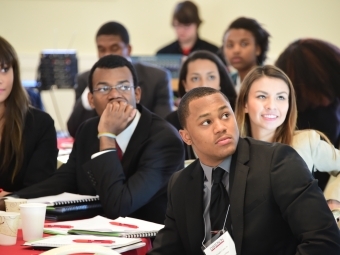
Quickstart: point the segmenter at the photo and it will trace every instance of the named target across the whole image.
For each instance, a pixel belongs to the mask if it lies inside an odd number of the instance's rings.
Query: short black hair
[[[183,97],[186,93],[184,86],[183,81],[185,81],[187,76],[189,63],[193,62],[199,59],[208,60],[214,63],[217,67],[220,78],[220,91],[228,97],[233,110],[236,102],[237,95],[234,86],[223,62],[219,59],[217,55],[211,52],[204,50],[199,50],[190,54],[186,59],[182,65],[179,76],[178,91],[179,97]]]
[[[193,23],[196,24],[198,28],[202,21],[201,20],[199,16],[199,13],[198,8],[193,2],[189,1],[184,1],[177,4],[174,11],[172,23],[176,20],[180,23],[183,24],[191,24]]]
[[[269,40],[270,34],[254,19],[244,17],[240,17],[232,22],[229,26],[224,35],[230,30],[233,29],[243,29],[247,30],[252,33],[255,39],[256,44],[260,47],[261,52],[257,58],[257,64],[259,65],[263,65],[264,61],[265,61],[267,56],[266,55],[269,48]]]
[[[136,71],[131,62],[126,59],[126,58],[116,55],[109,55],[101,58],[95,63],[91,69],[88,82],[89,89],[92,94],[93,92],[93,82],[92,80],[94,71],[98,68],[109,69],[111,69],[123,67],[127,67],[130,71],[132,75],[133,79],[134,87],[135,89],[138,85],[138,81]]]
[[[96,39],[97,38],[102,35],[115,35],[120,36],[123,42],[128,45],[130,43],[129,34],[126,28],[121,24],[117,22],[112,21],[104,24],[100,27],[96,35]]]
[[[182,99],[181,100],[177,110],[178,116],[181,126],[185,128],[186,126],[186,120],[189,115],[189,106],[190,102],[196,99],[211,95],[218,93],[221,94],[230,104],[229,100],[226,95],[225,95],[220,91],[213,88],[207,87],[199,87],[193,89],[186,93]]]

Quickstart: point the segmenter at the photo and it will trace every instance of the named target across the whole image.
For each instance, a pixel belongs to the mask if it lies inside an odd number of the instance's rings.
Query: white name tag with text
[[[226,232],[216,240],[204,250],[204,253],[207,255],[236,255],[236,250],[235,245],[229,233],[227,232]]]

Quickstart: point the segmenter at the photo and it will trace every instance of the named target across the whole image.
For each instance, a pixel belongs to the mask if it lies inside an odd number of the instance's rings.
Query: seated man
[[[172,111],[173,102],[172,98],[171,75],[169,71],[153,66],[141,63],[134,63],[133,65],[136,71],[139,83],[137,85],[142,88],[142,93],[140,101],[142,105],[152,112],[164,118]],[[96,35],[96,43],[99,58],[110,54],[119,55],[128,59],[129,59],[132,50],[127,29],[121,24],[117,22],[108,22],[100,27]],[[81,123],[87,119],[96,116],[95,112],[90,106],[87,100],[88,89],[87,91],[90,70],[81,74],[77,77],[76,98],[76,104],[67,124],[70,135],[74,137],[77,130]]]
[[[89,96],[89,101],[100,117],[93,118],[83,123],[77,133],[73,149],[67,163],[57,170],[53,176],[45,181],[14,193],[20,197],[29,198],[45,196],[68,192],[89,195],[99,195],[106,217],[113,218],[128,216],[159,223],[164,222],[167,199],[166,188],[170,176],[184,166],[184,154],[183,145],[179,135],[171,125],[139,104],[141,91],[137,84],[137,76],[135,70],[129,61],[122,57],[115,55],[110,55],[100,59],[92,68],[90,73]]]
[[[220,245],[229,244],[229,252],[225,249],[223,254],[258,254],[283,255],[304,254],[308,255],[319,254],[335,255],[340,253],[340,234],[333,216],[328,207],[322,193],[303,160],[293,148],[283,144],[258,141],[251,138],[239,139],[239,133],[233,112],[227,98],[219,91],[205,87],[190,90],[182,99],[178,109],[179,117],[183,129],[180,133],[184,142],[193,146],[199,158],[185,169],[174,174],[169,181],[168,198],[165,226],[158,234],[154,242],[154,248],[148,255],[171,254],[203,254],[202,245],[208,247],[206,242],[218,239],[216,243],[209,247],[209,251]]]

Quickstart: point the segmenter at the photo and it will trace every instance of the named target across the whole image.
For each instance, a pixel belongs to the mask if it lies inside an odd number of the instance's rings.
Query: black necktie
[[[222,182],[223,175],[226,171],[219,167],[214,169],[212,175],[213,183],[211,192],[210,211],[211,231],[222,230],[227,213],[229,204],[229,197],[225,187]],[[230,210],[229,210],[227,219],[226,223],[226,227],[231,236],[231,223]]]

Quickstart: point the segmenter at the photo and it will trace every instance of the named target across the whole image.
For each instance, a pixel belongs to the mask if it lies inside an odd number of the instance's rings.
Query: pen
[[[138,228],[138,226],[124,223],[114,222],[110,222],[110,224],[117,226],[119,226],[131,228]]]
[[[69,225],[58,225],[46,224],[45,223],[44,228],[73,228],[73,226]]]
[[[80,243],[98,243],[111,244],[115,242],[111,240],[96,240],[80,239],[76,239],[74,240],[73,241],[73,242]]]

